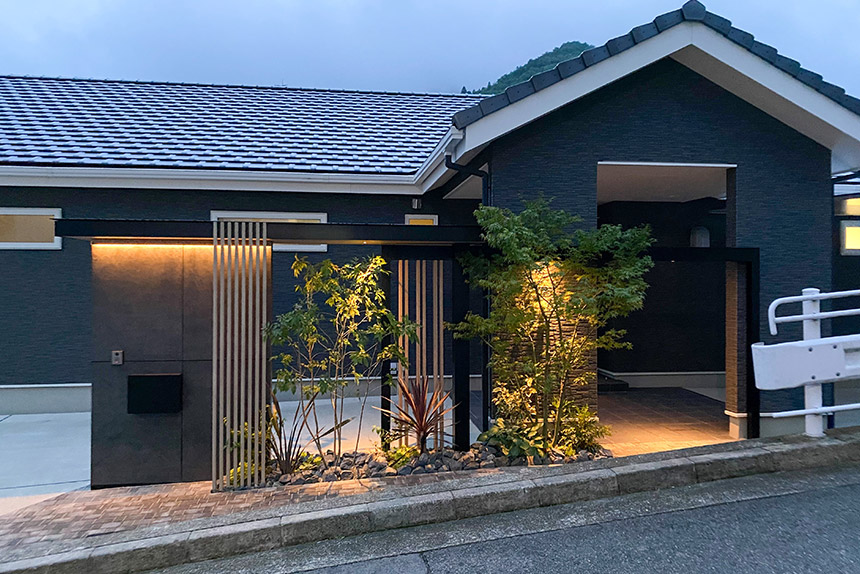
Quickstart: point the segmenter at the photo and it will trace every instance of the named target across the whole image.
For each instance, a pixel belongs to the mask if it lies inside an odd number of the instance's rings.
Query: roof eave
[[[401,195],[420,195],[423,191],[416,183],[416,174],[390,174],[275,172],[239,170],[148,168],[78,167],[48,167],[0,165],[0,185],[9,186],[150,189],[241,191],[256,191]]]

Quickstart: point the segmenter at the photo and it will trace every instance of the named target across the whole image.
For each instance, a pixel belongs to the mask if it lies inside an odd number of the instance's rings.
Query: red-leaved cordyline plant
[[[427,377],[419,377],[412,381],[408,382],[398,379],[399,392],[403,399],[403,406],[396,405],[389,399],[389,403],[396,407],[396,411],[374,407],[390,416],[393,423],[397,425],[398,429],[391,432],[394,439],[414,434],[420,452],[427,452],[427,438],[443,423],[445,415],[451,411],[454,407],[445,408],[445,404],[451,393],[443,392],[441,388],[437,388],[429,393],[429,381]]]

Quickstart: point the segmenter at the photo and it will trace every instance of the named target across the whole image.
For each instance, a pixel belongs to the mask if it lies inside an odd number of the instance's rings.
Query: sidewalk
[[[752,440],[660,453],[550,467],[513,467],[409,477],[362,480],[212,494],[207,483],[194,483],[110,489],[68,493],[7,516],[0,527],[0,572],[101,572],[136,571],[399,527],[441,522],[489,514],[674,487],[760,473],[818,467],[860,461],[860,429],[838,431],[823,440],[798,437]]]
[[[0,459],[3,463],[0,467],[0,516],[56,496],[62,493],[87,488],[90,482],[90,413],[55,413],[40,414],[0,415]]]

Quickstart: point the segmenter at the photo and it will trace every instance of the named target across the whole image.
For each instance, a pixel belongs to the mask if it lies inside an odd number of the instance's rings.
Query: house
[[[765,329],[768,302],[811,285],[827,291],[860,285],[860,202],[849,186],[860,169],[860,101],[694,1],[492,97],[20,77],[0,77],[0,349],[0,385],[58,385],[92,382],[90,364],[111,359],[91,356],[91,249],[89,243],[54,236],[53,219],[202,220],[236,217],[292,222],[470,225],[479,202],[515,209],[540,193],[590,226],[605,223],[650,224],[663,254],[648,279],[651,285],[645,309],[623,321],[635,350],[597,358],[603,374],[639,386],[685,386],[725,401],[726,423],[736,437],[797,431],[801,421],[778,422],[767,414],[802,405],[802,391],[754,393],[748,351],[750,342],[797,339],[799,333],[787,328],[775,339]],[[273,254],[273,312],[287,309],[293,297],[289,266],[296,252],[344,258],[376,248],[361,245],[279,245]],[[860,326],[848,320],[834,323],[834,332],[856,332]],[[840,400],[829,387],[825,400]]]

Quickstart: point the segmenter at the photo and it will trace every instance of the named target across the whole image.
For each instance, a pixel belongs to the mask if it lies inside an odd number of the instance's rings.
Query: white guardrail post
[[[860,316],[860,307],[821,312],[820,301],[860,297],[860,289],[856,290],[822,293],[817,288],[805,288],[800,296],[792,296],[775,299],[768,307],[768,321],[771,335],[778,335],[778,324],[802,322],[803,330],[803,340],[766,345],[760,341],[751,345],[756,388],[767,391],[804,387],[805,408],[796,410],[776,412],[769,415],[777,419],[804,416],[805,434],[814,437],[824,436],[825,416],[833,413],[860,409],[860,403],[827,406],[823,406],[822,385],[826,383],[837,383],[844,380],[860,380],[860,333],[821,338],[821,321],[839,317]],[[802,314],[777,316],[776,311],[780,305],[802,303]]]
[[[824,414],[805,414],[805,435],[813,437],[824,437],[825,419]],[[822,384],[816,384],[804,385],[805,409],[814,409],[823,407]],[[821,339],[821,321],[817,318],[805,318],[802,323],[804,340]],[[816,299],[802,300],[802,313],[805,316],[820,314],[820,301]],[[820,294],[820,290],[816,288],[805,288],[802,292],[804,296],[814,296]]]

